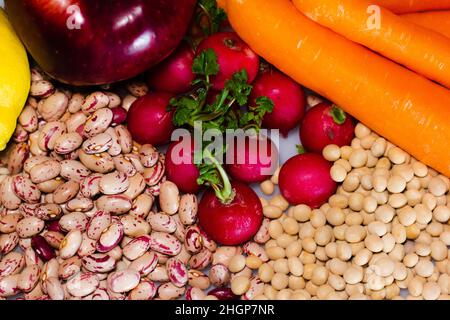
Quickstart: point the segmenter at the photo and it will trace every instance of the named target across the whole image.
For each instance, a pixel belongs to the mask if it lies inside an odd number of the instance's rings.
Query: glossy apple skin
[[[235,198],[228,204],[223,204],[216,196],[211,187],[204,194],[199,204],[198,213],[200,225],[207,234],[215,241],[223,245],[239,245],[248,241],[256,234],[261,225],[263,217],[262,205],[256,193],[248,186],[240,182],[235,181],[231,184],[235,192]]]
[[[15,29],[35,60],[48,74],[62,82],[74,85],[95,85],[115,82],[136,76],[166,58],[178,45],[186,32],[195,8],[195,0],[74,0],[5,0],[6,10]]]

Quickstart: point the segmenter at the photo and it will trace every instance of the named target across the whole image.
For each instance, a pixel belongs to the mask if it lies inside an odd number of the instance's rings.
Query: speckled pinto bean
[[[190,267],[195,269],[202,270],[209,266],[211,262],[212,258],[212,253],[207,248],[203,248],[200,252],[192,256],[189,261],[189,265]]]
[[[79,93],[74,93],[69,100],[67,111],[73,114],[81,110],[81,107],[85,100],[83,95]]]
[[[8,160],[8,170],[11,175],[18,174],[22,169],[25,161],[26,161],[30,154],[30,147],[27,143],[23,142],[25,143],[19,143],[13,146],[13,147],[10,152]]]
[[[171,215],[177,213],[179,206],[180,201],[180,197],[178,187],[174,183],[169,181],[166,181],[161,184],[160,191],[159,201],[161,209],[165,212]]]
[[[29,152],[34,156],[46,156],[47,154],[47,152],[39,148],[38,144],[39,132],[40,131],[38,131],[31,133],[29,136]]]
[[[39,265],[40,267],[43,263],[38,256],[34,250],[30,247],[23,249],[24,251],[25,262],[26,266]]]
[[[61,176],[65,179],[71,181],[79,182],[90,175],[91,171],[87,168],[81,162],[74,160],[65,160],[61,162]]]
[[[138,172],[142,174],[143,173],[145,169],[141,162],[140,161],[139,155],[135,153],[127,153],[129,154],[125,154],[125,156],[133,165],[137,171]]]
[[[88,295],[94,292],[99,286],[99,281],[97,277],[94,273],[85,273],[81,272],[76,275],[67,281],[66,287],[68,292],[75,297],[83,297]]]
[[[191,225],[195,223],[197,219],[198,203],[197,197],[195,195],[191,194],[185,194],[181,196],[181,197],[178,211],[181,222],[185,225]]]
[[[89,220],[85,214],[81,212],[72,212],[61,217],[59,221],[59,225],[62,229],[66,231],[79,230],[82,232],[86,230]]]
[[[83,256],[82,263],[83,267],[87,270],[94,273],[104,273],[112,271],[115,267],[116,265],[116,261],[110,256],[106,254],[96,253],[98,254],[92,254],[88,256],[84,257]]]
[[[231,274],[227,267],[221,264],[217,264],[212,266],[209,272],[209,277],[212,284],[217,287],[222,287],[226,286],[230,282],[231,276]]]
[[[1,182],[0,187],[0,196],[1,204],[7,209],[13,210],[18,209],[21,203],[21,199],[14,193],[13,182],[13,177],[8,176]]]
[[[141,280],[138,286],[131,290],[127,298],[129,300],[152,300],[156,295],[157,291],[157,287],[155,283],[149,280]]]
[[[100,188],[99,186],[100,180],[103,175],[98,173],[94,173],[84,178],[80,181],[80,192],[84,197],[89,198],[93,198],[99,194],[100,192]]]
[[[82,126],[83,126],[87,119],[87,117],[83,112],[79,111],[79,112],[74,113],[65,121],[67,128],[67,132],[71,133],[72,132],[77,132],[81,137],[83,133],[82,129],[81,131],[77,130]]]
[[[156,165],[150,168],[146,168],[143,172],[143,176],[147,185],[151,187],[156,185],[160,182],[164,175],[165,171],[165,164],[160,161],[158,161]]]
[[[81,244],[77,252],[78,257],[82,257],[90,255],[94,253],[95,253],[96,249],[97,241],[92,239],[88,237],[86,233],[83,233],[82,240]]]
[[[136,238],[132,240],[123,247],[123,254],[128,260],[132,261],[140,257],[148,251],[150,247],[150,243],[151,241],[149,236],[145,235],[146,236],[141,236]]]
[[[139,173],[137,173],[133,176],[129,177],[129,185],[128,189],[124,192],[125,197],[126,196],[130,199],[136,199],[144,190],[146,185],[143,176]],[[151,203],[152,205],[153,203],[153,198]]]
[[[91,155],[86,153],[81,149],[79,153],[79,158],[82,164],[94,172],[101,173],[105,174],[114,170],[115,165],[112,157],[107,153],[102,153]]]
[[[62,262],[59,267],[58,271],[58,275],[60,279],[66,280],[68,279],[79,272],[80,272],[81,268],[81,260],[78,256],[74,256],[70,258],[63,261]]]
[[[60,245],[64,238],[64,236],[62,233],[53,231],[46,231],[43,235],[43,237],[48,244],[49,245],[53,248],[58,249]],[[38,235],[34,237],[39,237],[39,235]]]
[[[19,237],[17,233],[13,232],[14,233],[2,234],[0,236],[0,254],[7,254],[13,250],[15,249],[19,242]]]
[[[191,300],[195,301],[202,300],[206,297],[206,295],[203,290],[200,289],[196,287],[190,287],[186,289],[185,296],[186,300]]]
[[[129,198],[123,195],[103,195],[96,201],[96,205],[98,209],[112,214],[119,215],[128,212],[131,208],[132,204]]]
[[[118,222],[114,222],[102,233],[98,241],[97,246],[97,251],[102,253],[110,251],[112,249],[118,245],[122,239],[124,234],[123,226],[122,223]]]
[[[172,235],[166,233],[158,232],[153,232],[150,236],[150,248],[155,251],[160,253],[169,255],[174,256],[178,254],[181,250],[181,244],[178,239],[177,239]]]
[[[43,230],[45,226],[45,222],[42,220],[35,217],[27,217],[18,222],[16,230],[20,238],[29,238],[39,233]]]
[[[179,259],[175,258],[170,258],[166,263],[167,272],[170,280],[175,286],[179,287],[183,287],[187,284],[188,280],[188,271],[186,265],[182,263]]]
[[[26,142],[28,140],[29,136],[28,132],[24,130],[22,126],[19,124],[17,124],[16,128],[12,137],[13,141],[20,143]]]
[[[18,175],[13,178],[13,189],[15,194],[24,201],[28,203],[38,203],[42,194],[35,184],[28,178],[22,175]]]
[[[188,283],[190,286],[205,290],[210,287],[211,284],[208,276],[204,273],[198,270],[192,269],[191,268],[188,272]]]
[[[25,259],[23,255],[23,254],[16,252],[11,252],[2,257],[0,261],[0,278],[3,277],[15,274],[20,273],[25,265]]]
[[[40,79],[41,80],[33,81],[31,82],[30,93],[32,97],[40,98],[44,98],[49,96],[54,93],[55,89],[52,83],[46,80]]]
[[[38,139],[38,145],[40,149],[45,150],[53,150],[56,142],[58,138],[62,136],[67,130],[65,123],[57,121],[53,122],[49,122],[44,126],[40,132]]]
[[[119,125],[114,128],[116,132],[119,144],[120,144],[122,151],[122,153],[127,154],[131,152],[132,150],[133,144],[132,137],[129,131],[126,127],[122,125]]]
[[[98,240],[102,234],[104,230],[106,230],[111,223],[111,216],[109,213],[102,211],[97,211],[93,217],[91,219],[88,224],[86,228],[87,234],[91,239]]]
[[[203,247],[207,249],[211,252],[215,252],[217,248],[217,243],[213,240],[209,236],[203,229],[199,228],[202,236],[202,239]]]
[[[66,203],[66,209],[70,211],[83,212],[87,212],[94,208],[94,203],[92,199],[78,197],[71,200]]]
[[[64,288],[58,278],[54,277],[49,277],[44,281],[43,286],[46,290],[47,294],[51,300],[64,300],[65,296]]]
[[[170,233],[174,233],[177,227],[175,220],[170,216],[164,213],[157,213],[155,214],[151,214],[147,217],[147,221],[149,222],[152,229],[152,230],[161,232]]]
[[[245,244],[243,248],[244,252],[248,255],[253,255],[257,257],[263,261],[263,262],[267,262],[269,259],[264,249],[258,244],[254,242],[250,242],[246,244]]]
[[[146,194],[140,194],[133,202],[129,214],[144,219],[148,216],[151,209],[153,205],[154,197],[151,196]]]
[[[74,198],[78,193],[79,191],[79,183],[75,181],[67,181],[58,187],[53,194],[53,199],[54,203],[58,204],[62,204],[67,202]]]
[[[91,114],[100,109],[107,107],[109,104],[109,97],[105,93],[98,91],[92,93],[86,97],[81,107],[81,110],[86,114]]]
[[[271,219],[265,218],[264,218],[260,228],[256,234],[255,235],[253,239],[256,243],[263,244],[270,240],[269,228],[270,220]]]
[[[19,274],[13,274],[15,275],[11,275],[4,277],[0,278],[0,297],[1,297],[5,298],[14,296],[20,292],[20,290],[18,286],[18,283],[20,276]]]
[[[177,299],[183,295],[185,291],[185,287],[178,287],[173,284],[174,283],[168,282],[170,283],[165,283],[159,286],[158,291],[158,297],[163,300],[173,300]]]
[[[35,132],[38,128],[38,117],[35,109],[29,105],[28,105],[26,106],[25,106],[20,115],[18,119],[19,124],[20,124],[25,131],[30,133]]]
[[[60,245],[59,252],[60,257],[64,259],[67,259],[75,255],[80,246],[82,242],[82,234],[80,230],[76,229],[74,229],[69,232],[61,243]]]
[[[202,236],[198,227],[194,226],[187,228],[185,235],[184,244],[184,245],[187,250],[192,254],[197,254],[203,247],[203,240]]]
[[[128,189],[129,185],[129,181],[128,176],[124,173],[123,173],[117,171],[110,173],[103,176],[102,177],[99,182],[99,187],[102,194],[109,195],[114,195],[122,193]]]
[[[39,281],[41,270],[39,266],[37,265],[30,265],[32,266],[28,266],[24,269],[22,271],[18,280],[18,288],[24,292],[29,292],[34,289]]]
[[[76,132],[70,132],[62,135],[58,138],[56,140],[54,146],[54,150],[59,154],[66,155],[72,152],[73,152],[80,147],[83,141],[83,138]]]
[[[250,287],[247,291],[242,297],[242,300],[252,300],[256,297],[264,293],[264,282],[258,277],[252,277],[250,281]]]
[[[0,233],[6,233],[4,234],[15,232],[16,228],[17,225],[20,219],[22,218],[20,214],[12,214],[12,213],[4,216],[0,216]]]
[[[125,270],[113,272],[108,276],[107,281],[108,289],[114,292],[118,293],[122,293],[127,292],[137,287],[140,281],[140,275],[138,271],[131,269],[125,269]]]
[[[149,223],[142,218],[134,216],[130,214],[126,214],[128,215],[123,215],[120,220],[123,225],[124,229],[124,233],[126,236],[133,237],[137,237],[145,235],[147,235],[151,232],[151,228]]]
[[[131,161],[126,157],[122,155],[118,155],[113,157],[113,160],[116,170],[127,175],[127,176],[132,177],[136,175],[137,171],[135,167]]]
[[[88,117],[84,126],[83,132],[84,136],[89,137],[87,138],[93,137],[101,133],[105,132],[111,123],[113,118],[113,114],[111,110],[107,108],[103,108],[96,111],[90,116]]]
[[[108,150],[112,145],[113,141],[112,142],[112,137],[107,133],[102,133],[90,138],[83,143],[82,147],[85,153],[90,154],[95,154],[104,152]]]
[[[141,276],[146,276],[152,272],[156,267],[158,263],[158,259],[157,255],[153,252],[149,251],[140,257],[132,261],[128,268],[138,271]]]
[[[149,144],[143,144],[139,149],[139,154],[140,160],[144,167],[148,167],[146,168],[152,167],[156,164],[159,159],[159,153],[156,148]]]
[[[38,218],[46,221],[58,218],[62,213],[62,211],[61,207],[55,204],[42,204],[35,208],[34,215]]]
[[[97,288],[92,294],[85,297],[82,299],[97,300],[110,300],[110,297],[106,289],[104,288]]]
[[[113,157],[120,155],[122,150],[115,130],[111,127],[109,127],[105,132],[104,134],[108,134],[111,139],[111,141],[110,145],[107,150],[108,154],[112,156]]]
[[[61,170],[61,165],[58,161],[54,160],[48,160],[44,162],[33,166],[30,171],[30,177],[32,182],[35,183],[41,183],[55,178],[60,174]]]
[[[50,122],[59,120],[63,116],[67,109],[68,103],[68,97],[62,92],[56,92],[45,99],[40,101],[37,106],[38,111],[39,113],[45,121]]]
[[[50,158],[46,156],[34,156],[29,158],[24,162],[23,169],[24,171],[29,174],[31,170],[34,166],[45,162],[48,160],[50,160]]]

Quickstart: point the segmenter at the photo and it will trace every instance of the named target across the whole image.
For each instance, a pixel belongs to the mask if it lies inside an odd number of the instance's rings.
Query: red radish
[[[172,95],[164,92],[152,92],[136,100],[129,109],[127,117],[128,128],[134,140],[141,144],[151,144],[155,146],[165,144],[169,142],[174,126],[172,122],[173,112],[167,110]]]
[[[199,171],[197,167],[194,163],[194,142],[192,138],[188,138],[187,143],[185,139],[171,143],[166,153],[165,161],[166,175],[168,180],[176,184],[177,186],[182,192],[194,194],[200,190],[200,186],[197,182],[199,175]]]
[[[222,245],[238,245],[250,240],[260,228],[263,219],[262,206],[257,194],[248,186],[239,182],[235,182],[230,186],[234,192],[230,201],[225,203],[217,197],[213,189],[208,189],[204,194],[199,204],[198,213],[200,225],[211,238]]]
[[[307,151],[312,152],[321,153],[324,148],[331,143],[339,146],[350,145],[354,135],[355,125],[353,119],[349,116],[341,109],[336,106],[326,102],[323,102],[308,110],[301,124],[300,131],[300,138],[303,146]]]
[[[287,161],[282,167],[279,176],[279,185],[281,193],[291,205],[305,204],[313,208],[318,208],[327,201],[335,192],[337,188],[337,184],[332,179],[330,174],[331,164],[320,155],[312,153],[308,153],[295,156]]]
[[[150,87],[159,91],[164,91],[176,94],[180,94],[189,91],[191,87],[191,82],[196,78],[192,71],[192,66],[195,54],[193,49],[187,43],[183,42],[175,52],[164,61],[154,68],[150,70],[147,80]]]
[[[227,163],[226,167],[227,171],[234,180],[237,180],[248,184],[261,182],[269,178],[274,172],[278,166],[278,151],[276,147],[268,137],[254,136],[251,137],[247,136],[241,142],[235,138],[232,150],[229,150],[227,154]]]
[[[203,40],[199,45],[197,49],[197,55],[208,49],[213,49],[217,56],[217,61],[219,65],[219,73],[211,78],[212,86],[213,90],[223,90],[226,81],[231,79],[234,74],[244,69],[246,70],[248,78],[248,83],[252,83],[256,77],[259,69],[259,57],[251,50],[249,46],[240,39],[236,33],[232,32],[221,32],[212,35]]]
[[[290,130],[296,127],[303,117],[306,109],[306,96],[302,87],[290,78],[273,69],[260,74],[253,84],[253,89],[250,98],[254,106],[258,97],[266,96],[274,102],[274,108],[272,112],[265,115],[263,121],[263,127],[271,129],[279,129],[282,134],[286,136]]]

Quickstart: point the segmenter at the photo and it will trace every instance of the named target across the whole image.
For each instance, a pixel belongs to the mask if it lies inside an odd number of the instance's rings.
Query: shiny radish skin
[[[176,184],[181,192],[195,194],[200,190],[201,186],[196,182],[199,177],[199,171],[197,167],[194,163],[194,141],[190,138],[191,143],[188,140],[187,144],[182,140],[171,143],[166,153],[165,161],[166,175],[168,180]]]
[[[300,126],[300,139],[303,146],[309,152],[321,153],[324,148],[328,145],[333,144],[340,146],[350,145],[354,137],[355,124],[353,118],[337,107],[327,102],[319,104],[308,110]]]
[[[289,77],[275,70],[269,70],[260,74],[253,83],[253,89],[249,101],[253,101],[253,105],[256,105],[256,98],[266,96],[274,102],[274,108],[272,112],[265,115],[262,124],[264,128],[273,129],[279,129],[284,136],[287,136],[288,132],[296,127],[304,116],[306,109],[306,96],[303,88]]]
[[[234,143],[234,152],[229,156],[234,160],[226,165],[226,169],[232,179],[248,184],[261,182],[271,177],[278,166],[279,158],[277,147],[275,145],[270,139],[266,137],[257,139],[255,138],[246,137],[243,150],[239,144],[240,143]]]
[[[152,92],[136,100],[129,109],[127,116],[127,126],[134,140],[141,144],[151,144],[155,146],[166,144],[170,141],[171,135],[174,128],[172,121],[173,115],[173,111],[167,111],[172,94],[163,92]]]
[[[334,194],[337,188],[337,184],[332,179],[330,173],[331,163],[327,161],[320,155],[312,153],[308,153],[295,156],[287,161],[282,167],[279,174],[279,188],[284,198],[292,205],[304,204],[314,208],[318,208],[322,205],[327,202],[330,197]]]
[[[233,182],[232,187],[234,191],[234,197],[230,203],[226,204],[222,203],[216,196],[214,192],[211,188],[205,192],[199,204],[198,213],[200,225],[207,234],[215,241],[223,245],[239,245],[248,241],[256,234],[261,225],[263,217],[262,205],[257,195],[251,188],[244,184],[239,182]]]
[[[175,94],[181,94],[191,90],[191,82],[196,79],[192,71],[192,67],[195,55],[194,51],[187,42],[183,42],[175,52],[160,64],[150,70],[147,78],[147,82],[150,87],[155,90],[169,92]]]
[[[252,83],[256,77],[259,69],[259,58],[250,48],[246,43],[242,41],[236,33],[232,32],[221,32],[212,35],[204,39],[199,45],[196,51],[197,56],[208,49],[213,49],[217,56],[217,61],[219,65],[219,71],[217,75],[211,77],[212,87],[215,90],[221,90],[224,88],[226,81],[231,79],[234,74],[244,69],[246,70],[248,78],[248,83]]]

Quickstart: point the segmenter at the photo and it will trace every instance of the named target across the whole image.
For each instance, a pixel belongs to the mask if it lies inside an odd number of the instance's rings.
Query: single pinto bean
[[[150,248],[155,251],[160,253],[169,255],[174,256],[180,252],[181,248],[181,243],[173,236],[169,234],[160,232],[153,232],[150,236]]]
[[[118,271],[114,272],[109,275],[107,280],[108,288],[112,291],[118,293],[127,292],[133,289],[138,286],[140,279],[140,274],[136,270],[130,269],[124,269],[126,270]]]
[[[22,217],[18,214],[8,214],[4,216],[0,216],[0,233],[4,233],[6,234],[14,232],[19,221]]]
[[[72,199],[78,194],[79,188],[79,183],[75,181],[69,181],[57,187],[54,193],[53,200],[56,204],[60,204],[65,203]]]
[[[110,103],[108,95],[102,92],[98,91],[92,93],[85,98],[84,102],[81,107],[82,111],[86,114],[91,114],[100,109],[107,107]]]
[[[73,296],[78,297],[83,297],[88,295],[94,292],[99,286],[99,281],[96,275],[92,273],[86,273],[80,272],[69,280],[68,279],[67,285],[67,289],[69,293]]]
[[[20,276],[18,280],[18,288],[24,292],[29,292],[35,288],[39,281],[39,279],[41,271],[40,267],[37,265],[30,265],[32,266],[27,266],[20,274]]]
[[[122,216],[120,220],[123,225],[125,235],[129,236],[130,237],[137,237],[150,234],[151,228],[151,227],[149,223],[142,218],[134,216],[130,214],[129,214]]]
[[[88,154],[94,154],[101,153],[106,151],[111,147],[113,143],[112,138],[108,133],[101,133],[85,141],[82,146],[84,151]]]
[[[0,201],[3,206],[7,209],[14,210],[19,208],[21,203],[21,199],[14,193],[13,181],[13,177],[9,176],[8,176],[1,182],[0,187]]]
[[[98,241],[97,246],[97,251],[102,253],[107,252],[111,250],[119,244],[123,237],[124,232],[123,229],[123,225],[119,222],[114,222],[102,233]]]
[[[152,214],[147,217],[147,221],[149,222],[152,229],[152,230],[161,232],[170,233],[174,233],[177,227],[175,220],[170,216],[166,214],[162,213],[158,213],[156,214]]]
[[[91,272],[98,273],[104,273],[112,271],[115,267],[116,265],[116,261],[110,256],[106,254],[96,253],[98,254],[92,254],[83,258],[82,261],[83,266],[89,271]]]
[[[10,174],[12,175],[20,173],[23,167],[25,161],[26,161],[30,154],[31,148],[28,144],[24,142],[25,143],[19,143],[14,146],[11,151],[9,155],[8,164],[8,169]]]
[[[53,84],[49,81],[41,79],[34,81],[31,82],[30,93],[32,97],[40,98],[44,98],[49,96],[54,93],[55,90]]]
[[[19,293],[20,290],[18,286],[18,282],[20,278],[20,274],[15,274],[13,275],[6,276],[0,278],[0,297],[5,297],[3,298],[11,297]]]
[[[25,260],[24,256],[20,253],[16,252],[11,252],[3,256],[3,257],[0,261],[0,278],[5,277],[11,275],[20,273],[23,268],[25,265]]]
[[[162,284],[158,289],[158,296],[163,300],[174,300],[180,297],[184,294],[185,290],[184,286],[181,288],[176,286],[172,283],[168,283]]]
[[[61,243],[60,245],[59,252],[61,258],[66,259],[67,259],[75,255],[80,246],[82,242],[82,234],[80,230],[76,229],[74,229],[69,232]]]
[[[157,292],[157,288],[154,282],[153,282],[149,280],[141,280],[138,286],[136,287],[129,293],[128,298],[130,300],[152,300],[155,296]]]
[[[111,110],[107,108],[103,108],[96,111],[90,116],[88,118],[84,126],[83,133],[88,138],[96,136],[98,134],[105,132],[112,122],[113,114]]]
[[[152,206],[153,206],[153,202],[154,198],[152,196],[145,194],[141,194],[133,201],[132,206],[130,210],[130,215],[144,219],[148,216]]]
[[[150,168],[146,168],[143,172],[143,176],[147,185],[151,187],[157,185],[162,179],[164,175],[165,169],[164,163],[160,161],[158,161],[156,165]]]
[[[76,132],[78,128],[83,125],[86,121],[87,120],[87,116],[85,115],[80,111],[73,114],[65,121],[67,128],[68,133]],[[82,133],[83,132],[77,132],[81,137]]]
[[[74,93],[70,99],[69,98],[68,109],[67,107],[68,112],[72,113],[73,114],[81,110],[82,104],[84,103],[84,99],[85,100],[83,95],[79,93]]]
[[[70,132],[62,135],[56,140],[54,146],[54,150],[59,154],[65,155],[70,153],[74,151],[80,147],[82,143],[83,139],[77,132]]]
[[[161,209],[165,212],[169,214],[175,214],[178,210],[180,201],[180,197],[178,188],[173,182],[167,181],[161,184],[160,191],[160,195],[159,200]]]
[[[178,212],[182,223],[185,225],[192,225],[197,219],[198,203],[197,198],[195,195],[189,194],[185,194],[181,197]]]
[[[58,271],[58,275],[61,279],[66,280],[70,278],[74,275],[80,272],[81,268],[81,261],[79,257],[75,256],[72,257],[63,261],[59,267]]]
[[[100,191],[104,194],[109,195],[114,195],[122,193],[128,189],[129,185],[129,180],[126,174],[116,171],[105,175],[100,179],[99,184]]]
[[[137,173],[133,176],[129,178],[129,186],[127,190],[125,191],[123,195],[127,196],[128,198],[133,200],[137,198],[144,190],[146,185],[144,179],[141,174]],[[151,206],[153,205],[153,197],[151,203],[150,207]]]
[[[26,131],[30,133],[35,132],[38,128],[38,117],[35,109],[31,106],[27,105],[22,111],[19,117],[18,121],[25,131]]]
[[[97,211],[97,213],[92,217],[87,226],[87,234],[91,239],[98,240],[102,234],[108,227],[111,223],[111,216],[109,213],[102,211]]]
[[[0,254],[7,254],[13,250],[15,249],[19,242],[19,237],[17,233],[13,232],[14,233],[2,234],[0,236]]]
[[[60,174],[61,170],[61,165],[58,161],[54,160],[48,160],[44,162],[36,165],[31,168],[30,173],[30,177],[32,182],[35,183],[41,183],[55,178]]]
[[[140,257],[148,251],[150,247],[150,237],[146,235],[142,236],[140,236],[132,240],[127,244],[123,247],[123,254],[127,259],[132,261]]]
[[[146,168],[152,167],[156,164],[159,159],[159,153],[156,148],[149,144],[145,144],[140,147],[139,152],[140,160],[144,167],[148,167]]]
[[[65,123],[56,121],[54,122],[47,122],[40,132],[38,139],[38,144],[41,150],[53,150],[58,139],[60,137],[67,131]]]
[[[82,164],[91,170],[95,172],[104,174],[112,171],[115,167],[113,159],[108,153],[101,153],[93,155],[87,154],[81,149],[79,153],[79,158]]]
[[[157,255],[153,252],[149,251],[140,257],[132,261],[128,268],[138,271],[141,276],[146,276],[152,272],[156,267],[158,263],[158,259]]]
[[[18,235],[22,238],[29,238],[39,233],[43,230],[45,225],[44,221],[35,217],[28,217],[23,219],[17,224],[17,228],[16,228]]]
[[[119,215],[117,214],[122,214],[128,212],[131,208],[132,204],[128,197],[121,195],[103,195],[96,201],[96,205],[98,209],[109,213]]]
[[[68,97],[62,92],[56,92],[45,99],[41,101],[43,102],[38,104],[38,109],[39,113],[45,121],[50,122],[59,120],[66,111],[68,104]]]
[[[118,125],[115,129],[119,143],[121,147],[122,151],[122,153],[126,154],[131,152],[132,150],[132,143],[133,145],[132,137],[130,133],[126,127],[122,125]]]
[[[126,157],[123,155],[119,154],[113,158],[113,160],[116,170],[127,175],[127,176],[132,177],[136,175],[137,171],[135,167],[131,161]]]

